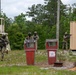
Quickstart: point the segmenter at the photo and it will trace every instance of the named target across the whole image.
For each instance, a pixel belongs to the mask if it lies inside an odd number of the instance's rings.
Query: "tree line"
[[[12,51],[13,50],[17,49],[22,50],[23,48],[24,40],[25,38],[28,34],[28,32],[32,32],[33,35],[34,31],[37,31],[39,36],[38,45],[38,49],[44,49],[45,47],[45,43],[46,39],[55,39],[56,37],[56,23],[57,19],[56,21],[57,17],[57,0],[44,0],[44,4],[39,4],[35,5],[34,3],[31,7],[28,7],[28,10],[26,14],[21,13],[17,16],[14,17],[14,19],[8,18],[5,13],[1,14],[0,17],[3,17],[5,20],[5,32],[9,33],[8,34],[9,39]],[[62,46],[63,36],[66,31],[69,33],[70,29],[70,21],[75,21],[76,19],[76,3],[72,4],[71,6],[69,5],[64,5],[60,0],[60,26],[59,35],[60,33],[59,37],[60,43],[59,41],[60,45],[60,49]],[[30,22],[28,19],[27,21],[27,17],[31,18]]]

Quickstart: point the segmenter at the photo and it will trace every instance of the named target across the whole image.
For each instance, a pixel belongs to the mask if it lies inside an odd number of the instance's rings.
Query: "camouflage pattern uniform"
[[[37,49],[38,41],[39,37],[36,31],[35,30],[33,37],[34,41],[35,39],[36,45],[36,51]]]
[[[0,39],[0,45],[1,57],[2,58],[1,61],[2,59],[3,61],[5,50],[7,54],[9,52],[7,51],[6,50],[6,45],[8,44],[8,40],[6,39],[6,35],[2,35],[2,37]]]
[[[69,35],[66,31],[63,37],[63,42],[62,49],[66,49],[67,51],[68,47],[68,41],[70,37],[70,33]]]
[[[32,45],[33,41],[33,40],[31,32],[29,32],[27,37],[25,38],[24,43],[24,45],[25,43],[27,47],[32,47],[33,43]]]

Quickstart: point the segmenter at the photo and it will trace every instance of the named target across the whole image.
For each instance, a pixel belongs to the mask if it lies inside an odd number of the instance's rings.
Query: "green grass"
[[[50,69],[52,68],[45,70],[47,69],[40,69],[39,67],[35,66],[13,66],[9,67],[7,66],[5,67],[0,67],[0,75],[76,75],[76,72],[74,71],[62,70],[58,70]]]
[[[35,65],[33,66],[29,65],[29,67],[26,63],[25,51],[23,50],[13,50],[15,51],[10,51],[8,55],[6,53],[5,56],[4,61],[0,61],[0,75],[76,75],[76,71],[62,70],[56,70],[50,67],[52,66],[48,65],[50,66],[46,66],[45,62],[46,64],[47,62],[47,54],[45,50],[41,51],[43,50],[38,50],[40,51],[36,52],[35,57]],[[72,62],[76,61],[76,57],[74,56],[72,56],[68,58],[70,62],[71,60],[71,62],[74,61]]]

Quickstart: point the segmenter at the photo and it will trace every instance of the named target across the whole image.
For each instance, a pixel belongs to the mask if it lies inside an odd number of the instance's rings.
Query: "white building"
[[[5,23],[3,18],[0,18],[0,33],[4,33],[4,23]]]
[[[8,33],[5,33],[5,26],[4,28],[5,24],[4,18],[0,18],[0,37],[2,35],[6,35],[7,37],[6,38],[8,39]],[[10,45],[9,43],[6,48],[7,50],[11,50]]]

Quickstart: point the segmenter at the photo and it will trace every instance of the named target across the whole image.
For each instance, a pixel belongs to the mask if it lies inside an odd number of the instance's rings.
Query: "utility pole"
[[[0,16],[1,14],[1,0],[0,1]]]
[[[59,48],[59,25],[60,13],[60,0],[57,0],[57,28],[56,26],[57,29],[56,34],[56,38],[58,41],[58,50]]]

